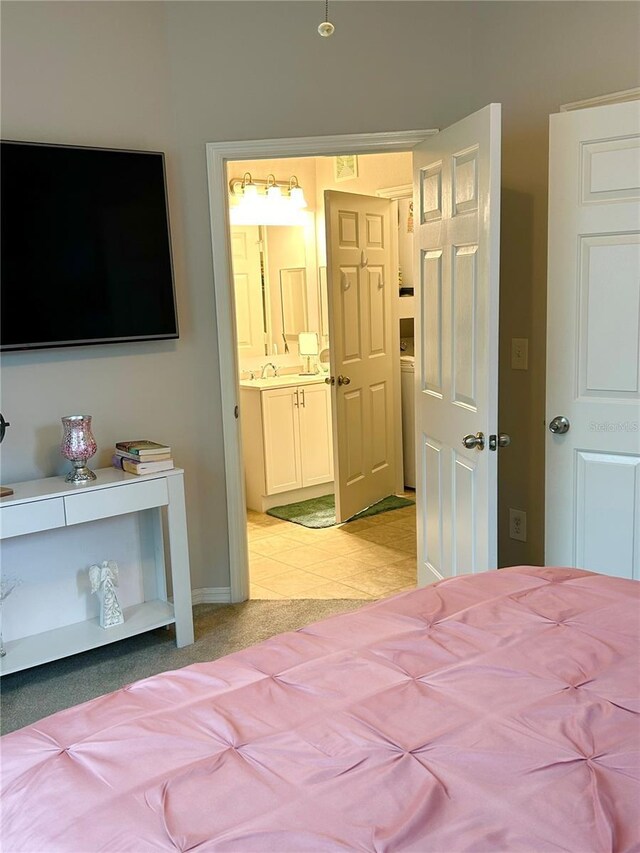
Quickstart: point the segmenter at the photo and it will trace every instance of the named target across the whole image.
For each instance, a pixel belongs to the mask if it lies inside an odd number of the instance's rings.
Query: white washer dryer
[[[400,357],[401,375],[402,434],[403,440],[403,455],[404,481],[405,487],[415,488],[416,484],[415,461],[415,390],[414,386],[415,366],[415,359],[413,355],[403,355]]]

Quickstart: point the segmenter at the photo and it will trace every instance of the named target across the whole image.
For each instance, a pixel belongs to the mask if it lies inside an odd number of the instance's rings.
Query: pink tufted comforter
[[[507,851],[513,853],[628,851],[640,850],[638,605],[639,583],[574,570],[521,567],[443,581],[277,637],[229,657],[150,678],[54,716],[2,738],[2,845],[3,853],[69,851],[276,851],[282,853],[305,851]]]

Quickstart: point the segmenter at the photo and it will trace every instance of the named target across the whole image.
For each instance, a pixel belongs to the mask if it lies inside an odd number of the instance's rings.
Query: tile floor
[[[378,599],[416,586],[416,543],[415,506],[391,511],[342,525],[318,530],[311,529],[249,510],[247,517],[250,565],[250,598],[256,599],[331,598]]]

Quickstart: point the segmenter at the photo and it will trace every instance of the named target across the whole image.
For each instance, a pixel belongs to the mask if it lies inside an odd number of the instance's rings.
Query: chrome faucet
[[[273,374],[276,378],[278,375],[278,367],[274,363],[270,362],[262,366],[261,378],[265,379],[266,372],[269,367],[273,369]]]

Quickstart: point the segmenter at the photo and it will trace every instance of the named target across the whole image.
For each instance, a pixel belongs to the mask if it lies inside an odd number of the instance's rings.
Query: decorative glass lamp
[[[62,417],[63,431],[63,438],[61,446],[61,454],[72,463],[75,468],[65,477],[65,481],[73,484],[80,485],[97,480],[96,474],[87,467],[87,461],[97,452],[97,445],[91,430],[92,415],[71,415]]]

